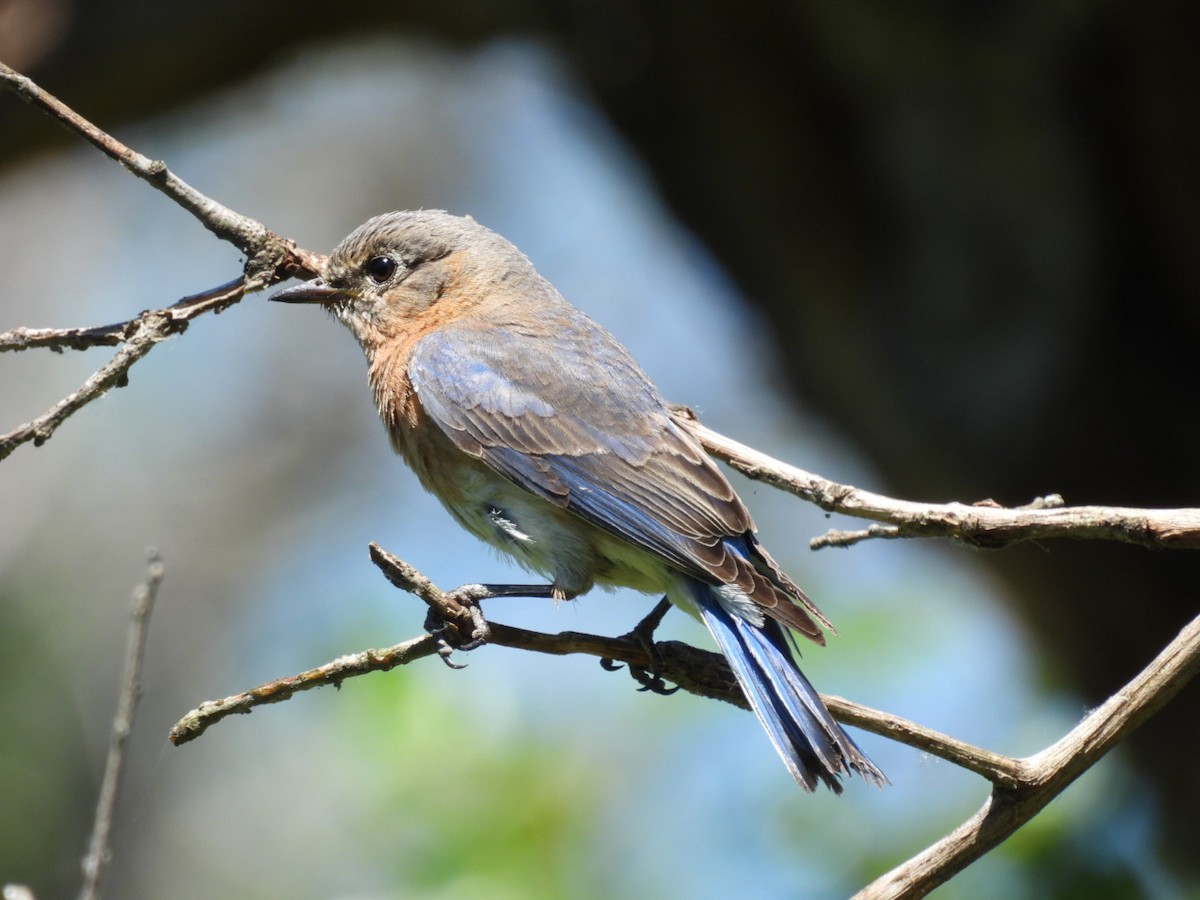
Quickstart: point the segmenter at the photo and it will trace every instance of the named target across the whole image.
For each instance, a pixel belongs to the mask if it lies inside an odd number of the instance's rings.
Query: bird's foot
[[[454,669],[462,669],[467,665],[454,662],[451,657],[455,650],[468,652],[486,644],[490,636],[490,626],[484,617],[478,602],[481,598],[480,585],[468,585],[447,594],[447,599],[453,601],[464,611],[466,620],[450,621],[431,608],[427,614],[424,626],[426,631],[438,639],[438,654],[447,666]]]
[[[668,687],[666,682],[659,673],[661,659],[654,640],[654,633],[671,606],[670,601],[665,598],[624,637],[637,641],[649,659],[651,664],[648,668],[628,664],[630,676],[641,685],[638,691],[647,691],[666,696],[673,694],[679,690],[678,686]],[[618,671],[622,665],[609,658],[602,658],[599,663],[606,671]]]

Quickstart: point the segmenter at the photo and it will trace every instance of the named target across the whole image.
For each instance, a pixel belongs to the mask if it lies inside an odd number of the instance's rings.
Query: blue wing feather
[[[485,452],[485,457],[493,467],[526,489],[553,499],[544,488],[549,480],[566,488],[566,507],[589,521],[659,555],[678,568],[686,570],[695,568],[694,553],[689,542],[648,512],[596,483],[577,458],[558,456],[541,457],[536,461],[544,466],[544,470],[526,455],[504,448],[499,448]]]
[[[556,341],[554,358],[546,358],[544,343],[518,331],[442,328],[419,341],[409,362],[409,374],[425,412],[463,450],[477,456],[509,480],[697,576],[730,579],[729,557],[721,545],[724,536],[744,534],[754,527],[748,513],[703,451],[684,442],[666,412],[663,399],[625,351],[595,325],[577,313],[587,326],[573,321],[571,341]]]

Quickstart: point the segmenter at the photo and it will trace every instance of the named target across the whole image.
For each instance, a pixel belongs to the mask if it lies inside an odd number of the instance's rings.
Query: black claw
[[[467,668],[467,663],[460,664],[455,662],[450,658],[455,649],[443,641],[438,650],[438,654],[445,665],[450,668],[455,670],[459,670]]]
[[[664,696],[669,696],[679,691],[679,686],[668,687],[666,682],[658,672],[661,660],[653,639],[654,632],[665,614],[670,608],[670,603],[665,598],[624,637],[637,641],[651,661],[651,667],[645,668],[629,665],[629,673],[640,686],[638,690],[644,692],[650,692]],[[610,658],[602,658],[599,663],[606,671],[618,671],[623,665]]]
[[[663,678],[655,672],[631,666],[630,671],[632,677],[642,686],[637,689],[641,692],[651,692],[663,696],[671,696],[680,689],[678,685],[669,688]]]

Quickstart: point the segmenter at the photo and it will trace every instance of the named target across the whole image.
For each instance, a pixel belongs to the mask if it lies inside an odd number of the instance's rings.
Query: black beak
[[[292,303],[317,303],[324,304],[347,298],[350,295],[346,291],[329,286],[320,277],[294,286],[277,291],[270,296],[269,300]]]

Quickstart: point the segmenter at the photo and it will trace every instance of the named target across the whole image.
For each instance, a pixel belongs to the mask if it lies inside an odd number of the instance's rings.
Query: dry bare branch
[[[249,256],[255,256],[268,241],[268,231],[262,223],[232,211],[196,190],[173,174],[162,161],[152,160],[133,150],[87,120],[27,77],[0,62],[0,83],[80,136],[134,174],[165,194],[180,206],[189,211],[218,237],[232,243]]]
[[[67,418],[114,387],[127,385],[130,368],[158,343],[184,331],[193,317],[206,312],[218,311],[240,299],[244,292],[244,279],[240,278],[207,292],[185,298],[169,308],[145,312],[129,322],[104,328],[84,330],[68,329],[68,333],[83,334],[87,333],[104,334],[119,331],[123,345],[108,362],[89,377],[80,388],[58,402],[43,414],[0,437],[0,462],[20,445],[32,441],[36,447],[47,441]],[[62,343],[55,345],[52,338],[43,330],[35,335],[42,345],[57,349],[70,344],[72,338],[59,333]],[[0,346],[11,340],[12,332],[0,334]]]
[[[894,900],[922,897],[999,844],[1059,795],[1065,788],[1164,705],[1200,671],[1200,617],[1195,619],[1138,675],[1057,742],[1034,756],[1021,760],[1017,784],[1005,785],[995,783],[990,795],[980,810],[948,835],[870,884],[856,895],[856,900]]]
[[[475,604],[496,594],[485,585],[468,585],[446,593],[415,568],[372,543],[371,558],[392,584],[415,595],[428,605],[436,620],[452,629],[422,636],[384,650],[369,650],[344,657],[298,675],[282,678],[221,700],[207,701],[181,719],[168,734],[172,743],[183,744],[199,736],[209,726],[232,713],[248,713],[255,707],[288,699],[299,691],[330,684],[339,685],[346,679],[371,672],[385,671],[460,645],[478,643],[482,631],[488,644],[554,655],[582,654],[620,662],[639,670],[652,667],[665,680],[695,695],[719,700],[750,709],[723,655],[675,641],[655,642],[653,664],[642,640],[632,634],[610,637],[572,631],[548,634],[481,619]],[[993,783],[1007,786],[1017,784],[1022,772],[1022,762],[957,740],[894,715],[856,704],[827,694],[823,698],[832,714],[840,721],[917,748],[979,774]]]
[[[82,862],[83,882],[79,896],[81,900],[95,900],[99,895],[99,883],[110,858],[109,838],[124,765],[126,743],[131,732],[140,692],[140,684],[149,620],[164,574],[163,563],[155,551],[149,551],[146,581],[135,590],[130,612],[130,624],[117,710],[112,723],[109,748],[88,850]]]
[[[0,85],[9,89],[79,135],[193,214],[208,230],[239,248],[247,257],[242,277],[224,286],[183,300],[165,309],[148,311],[126,322],[97,328],[42,329],[19,328],[0,334],[0,352],[45,347],[57,351],[103,345],[124,345],[77,390],[33,420],[0,437],[0,461],[10,455],[17,446],[32,441],[36,447],[45,442],[68,417],[112,388],[127,384],[129,370],[158,343],[184,330],[191,319],[203,313],[218,312],[241,299],[244,293],[260,290],[277,281],[299,275],[315,275],[325,257],[297,249],[295,243],[272,232],[261,223],[233,211],[191,187],[172,173],[162,161],[153,161],[119,142],[23,75],[0,62]]]
[[[840,484],[778,460],[703,426],[686,407],[674,407],[676,418],[696,435],[708,452],[745,475],[800,497],[826,510],[882,523],[854,532],[833,531],[812,540],[811,547],[842,546],[873,538],[946,537],[977,548],[997,548],[1018,542],[1056,538],[1079,538],[1109,540],[1152,548],[1200,549],[1200,508],[1150,509],[1101,506],[1064,506],[1060,496],[1052,494],[1020,507],[1006,508],[990,500],[973,503],[928,503],[898,499]]]

